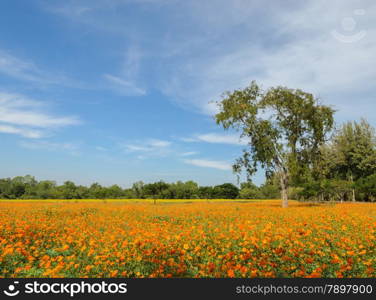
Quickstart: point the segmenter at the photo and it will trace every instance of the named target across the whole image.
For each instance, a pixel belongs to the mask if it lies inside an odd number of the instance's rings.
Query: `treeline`
[[[376,201],[376,140],[375,129],[363,118],[360,122],[348,122],[342,125],[319,150],[320,154],[319,159],[314,166],[309,166],[305,169],[301,168],[296,178],[292,178],[294,186],[291,190],[294,198],[304,200],[309,199],[327,201],[327,200],[340,201]]]
[[[133,184],[131,188],[122,188],[118,185],[105,186],[95,183],[89,186],[77,185],[71,181],[67,181],[58,186],[55,181],[46,180],[38,181],[31,175],[0,179],[0,199],[237,199],[280,199],[280,192],[278,181],[278,176],[274,176],[259,187],[251,182],[240,183],[240,188],[233,184],[229,183],[213,186],[200,186],[193,181],[169,183],[162,181],[151,183],[144,183],[140,181]],[[308,180],[300,185],[296,185],[289,188],[289,199],[303,200],[344,201],[352,201],[354,196],[357,201],[376,201],[376,173],[354,181],[335,178],[327,178],[320,180]]]
[[[0,179],[0,198],[5,199],[114,199],[118,198],[129,199],[196,199],[225,199],[246,198],[269,199],[275,199],[279,197],[279,192],[278,187],[270,182],[265,183],[259,187],[251,183],[242,183],[240,188],[230,183],[226,183],[214,186],[200,186],[193,181],[169,183],[161,181],[146,184],[141,181],[134,183],[131,188],[124,189],[117,185],[106,187],[96,183],[89,186],[77,185],[69,180],[58,186],[55,181],[46,180],[38,181],[32,176],[27,175],[10,178]]]

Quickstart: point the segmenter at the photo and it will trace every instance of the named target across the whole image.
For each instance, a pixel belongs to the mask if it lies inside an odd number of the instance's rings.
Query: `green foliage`
[[[165,193],[163,198],[170,199],[190,199],[199,198],[199,189],[198,184],[192,181],[188,181],[184,183],[185,182],[178,181],[178,182],[170,184],[170,185],[167,192]]]
[[[328,150],[331,157],[330,167],[332,177],[338,177],[345,180],[351,180],[351,181],[374,174],[376,171],[376,140],[375,131],[366,120],[362,119],[359,123],[355,122],[347,122],[335,134]]]
[[[56,182],[46,180],[37,182],[34,177],[28,175],[23,177],[19,176],[12,179],[10,178],[0,179],[0,198],[7,199],[14,199],[18,198],[29,199],[114,199],[118,198],[141,199],[145,198],[164,199],[190,199],[201,198],[208,199],[217,198],[232,199],[237,198],[239,194],[239,190],[235,185],[228,183],[212,187],[199,187],[197,183],[193,181],[168,183],[161,181],[145,184],[141,181],[134,183],[130,189],[124,189],[117,185],[106,187],[102,186],[98,183],[94,183],[88,187],[76,184],[71,181],[66,181],[61,185],[57,185]]]
[[[161,181],[153,183],[143,185],[143,195],[147,198],[163,198],[163,194],[164,195],[168,194],[165,192],[168,190],[169,186],[170,185],[162,181]]]
[[[300,200],[300,195],[303,190],[303,188],[301,187],[295,187],[291,186],[293,187],[289,187],[288,191],[288,195],[289,199]]]
[[[259,189],[261,194],[261,199],[280,199],[280,191],[279,187],[277,183],[271,180],[267,180],[264,184],[261,185]]]
[[[301,199],[314,199],[344,201],[348,200],[369,201],[373,201],[374,194],[373,187],[374,175],[376,171],[376,142],[375,131],[366,120],[363,119],[359,122],[348,122],[344,124],[335,133],[329,143],[320,147],[320,159],[312,170],[310,176],[305,177],[305,183],[302,184],[303,189],[300,193]]]
[[[351,182],[345,180],[337,179],[323,179],[325,180],[308,182],[303,185],[298,195],[301,199],[314,200],[318,199],[324,201],[345,201],[351,199],[351,194],[353,186]]]
[[[268,179],[266,182],[259,187],[254,184],[250,181],[242,183],[241,184],[241,188],[239,194],[239,198],[244,199],[276,199],[280,198],[280,194],[279,187],[276,181],[272,179]]]
[[[374,174],[364,178],[360,178],[355,184],[358,200],[367,201],[376,201],[376,174]]]
[[[234,199],[238,197],[239,195],[239,189],[234,185],[230,183],[223,183],[225,184],[215,186],[213,189],[213,193],[212,197],[214,198],[221,199]]]
[[[144,187],[144,183],[141,181],[139,181],[135,183],[132,186],[132,191],[135,196],[135,198],[142,199],[144,198],[143,189]]]
[[[260,199],[260,197],[261,193],[257,190],[259,189],[243,188],[245,189],[241,189],[239,193],[239,198],[242,199]]]
[[[204,199],[212,199],[214,194],[213,193],[213,187],[209,186],[200,186],[198,190],[198,194],[199,198]]]

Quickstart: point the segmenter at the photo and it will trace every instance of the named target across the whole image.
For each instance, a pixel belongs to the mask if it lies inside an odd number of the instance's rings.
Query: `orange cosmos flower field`
[[[279,201],[264,201],[244,203],[215,201],[184,203],[174,200],[169,202],[156,204],[126,201],[57,202],[41,201],[20,202],[16,201],[0,202],[0,277],[376,277],[376,204],[362,203],[311,205],[294,202],[286,209],[281,209]]]

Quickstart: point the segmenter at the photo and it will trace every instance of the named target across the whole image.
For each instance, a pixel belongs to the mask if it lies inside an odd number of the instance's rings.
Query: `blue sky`
[[[285,85],[292,88],[301,88],[318,96],[324,104],[329,104],[338,110],[336,117],[337,123],[366,117],[372,125],[376,125],[375,109],[376,75],[375,61],[376,45],[376,1],[277,1],[224,0],[202,1],[154,0],[70,0],[63,1],[42,0],[20,1],[0,1],[0,178],[31,174],[39,179],[70,180],[83,184],[98,182],[105,185],[116,184],[126,187],[139,180],[147,182],[159,180],[172,181],[193,179],[203,185],[237,181],[231,170],[231,163],[240,155],[243,144],[234,132],[225,132],[214,123],[215,107],[211,101],[219,100],[222,92],[246,86],[253,79],[265,88],[276,85]],[[253,178],[257,184],[263,181],[262,171]]]

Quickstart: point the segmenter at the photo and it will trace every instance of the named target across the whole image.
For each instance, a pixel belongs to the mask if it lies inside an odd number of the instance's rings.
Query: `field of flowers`
[[[279,201],[265,201],[244,203],[206,202],[181,203],[174,201],[154,205],[150,203],[113,201],[71,202],[32,202],[0,201],[0,277],[376,277],[376,204],[361,204],[311,205],[294,202],[286,209],[281,209]]]

